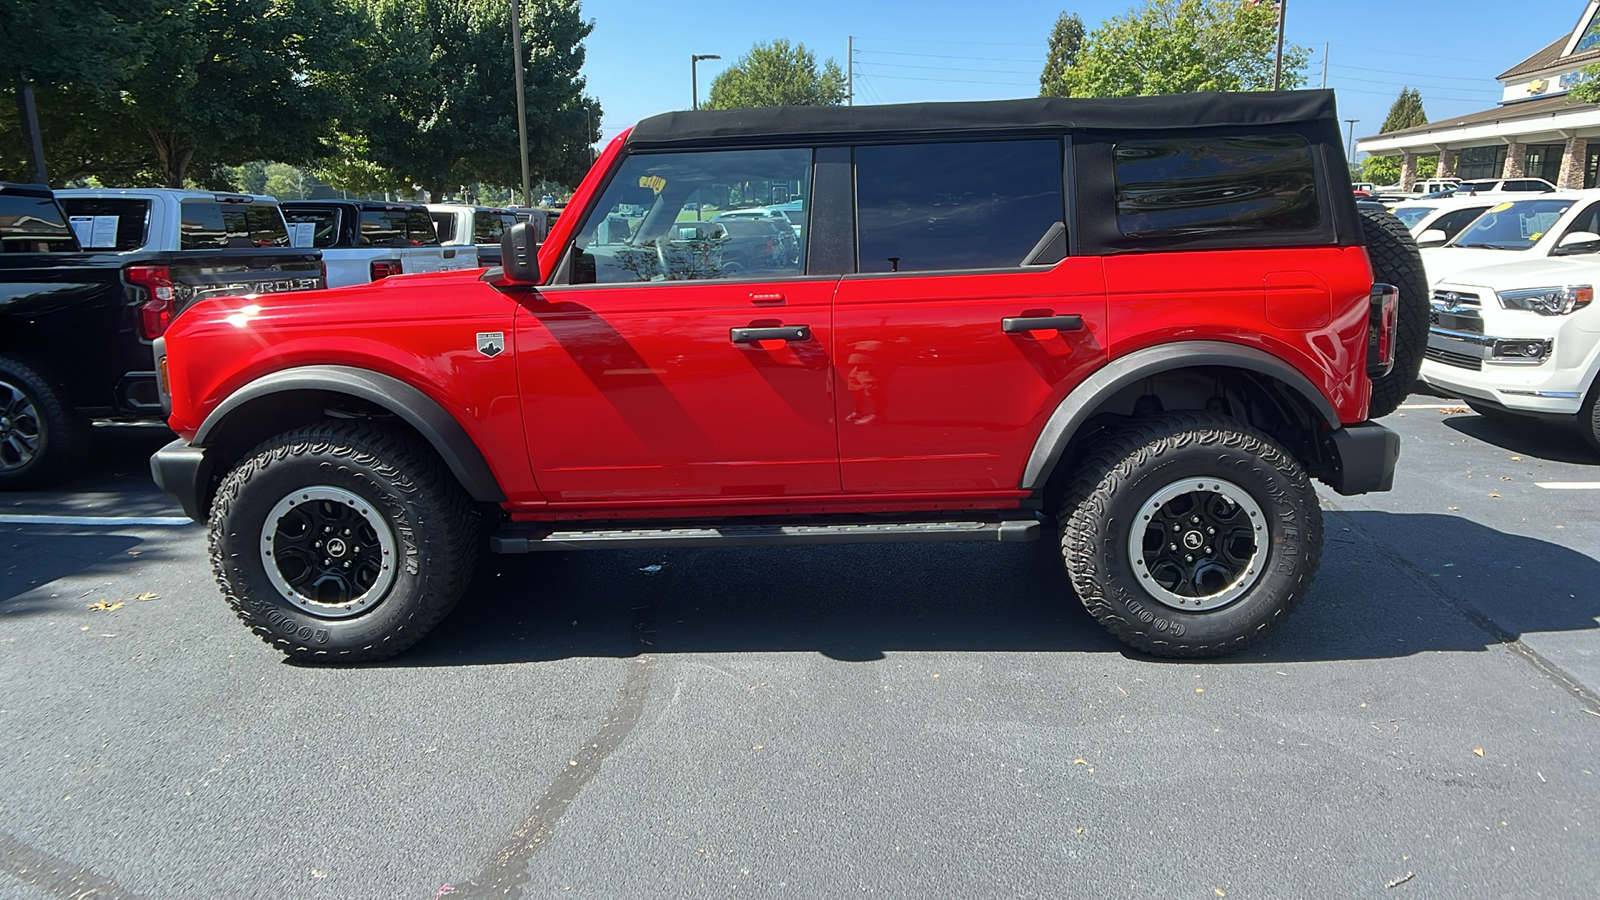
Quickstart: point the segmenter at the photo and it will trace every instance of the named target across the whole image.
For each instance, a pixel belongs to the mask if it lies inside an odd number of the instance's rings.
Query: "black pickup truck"
[[[102,200],[103,209],[83,200],[70,218],[48,187],[0,183],[0,490],[38,487],[69,473],[87,452],[93,419],[163,420],[150,344],[193,301],[208,296],[322,288],[326,282],[319,251],[292,249],[281,213],[265,198],[185,192],[183,197],[167,197],[173,235],[153,235],[162,215],[148,206],[135,218],[136,205]],[[97,225],[119,238],[104,249],[84,249],[74,229],[93,230]],[[179,248],[203,244],[203,249],[149,249],[166,246]]]

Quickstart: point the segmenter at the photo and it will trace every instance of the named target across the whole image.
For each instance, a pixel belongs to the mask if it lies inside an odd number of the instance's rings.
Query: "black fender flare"
[[[1242,369],[1274,377],[1292,388],[1322,414],[1331,429],[1338,430],[1342,425],[1332,405],[1307,377],[1280,359],[1255,348],[1218,341],[1183,341],[1139,350],[1114,360],[1097,370],[1065,396],[1047,421],[1028,458],[1020,485],[1021,489],[1032,491],[1043,489],[1052,471],[1081,426],[1097,411],[1102,402],[1128,386],[1148,377],[1175,370],[1198,367],[1220,367]]]
[[[342,394],[370,402],[394,414],[416,429],[441,457],[472,498],[478,502],[501,503],[507,500],[484,456],[459,422],[432,398],[414,386],[387,375],[356,367],[325,365],[313,365],[282,370],[259,377],[233,392],[204,419],[191,444],[203,448],[216,428],[234,411],[257,399],[288,391],[311,390]]]

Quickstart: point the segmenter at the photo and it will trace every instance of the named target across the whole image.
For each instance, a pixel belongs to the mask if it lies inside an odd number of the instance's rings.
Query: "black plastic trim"
[[[1338,462],[1334,477],[1323,479],[1342,495],[1351,495],[1392,490],[1395,469],[1401,452],[1399,434],[1371,421],[1349,425],[1332,433],[1331,437],[1338,456]]]
[[[1278,358],[1258,349],[1216,341],[1185,341],[1144,349],[1112,361],[1092,374],[1062,400],[1045,425],[1027,461],[1020,485],[1023,490],[1042,490],[1056,464],[1080,427],[1097,412],[1101,403],[1129,385],[1163,372],[1196,367],[1217,367],[1243,369],[1271,376],[1287,384],[1319,411],[1331,429],[1339,429],[1341,425],[1336,410],[1308,378]]]
[[[234,410],[256,399],[288,391],[311,390],[342,394],[371,402],[397,415],[418,431],[440,455],[473,499],[482,502],[500,503],[507,500],[484,457],[460,423],[433,399],[418,389],[395,378],[367,370],[343,366],[306,366],[272,373],[252,381],[233,393],[204,420],[192,443],[203,448],[215,430]]]
[[[1018,543],[1038,540],[1042,532],[1040,520],[1033,514],[969,514],[965,516],[921,519],[907,522],[885,522],[879,517],[843,517],[796,520],[765,520],[616,523],[507,523],[490,537],[490,549],[495,553],[511,554],[535,552],[629,548],[726,547],[859,543],[952,542]]]
[[[155,484],[165,493],[177,500],[185,515],[197,521],[205,521],[209,504],[208,488],[213,464],[204,449],[179,439],[165,445],[150,458],[151,473]]]

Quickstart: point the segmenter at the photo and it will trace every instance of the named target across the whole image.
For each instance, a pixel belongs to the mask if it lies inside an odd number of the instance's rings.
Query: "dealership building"
[[[1573,31],[1520,62],[1498,77],[1503,86],[1501,103],[1496,108],[1358,140],[1356,149],[1373,155],[1402,157],[1400,187],[1409,190],[1417,179],[1431,176],[1470,179],[1505,177],[1541,177],[1563,188],[1590,188],[1600,186],[1600,105],[1570,99],[1567,94],[1574,86],[1590,79],[1581,70],[1600,61],[1600,0],[1588,1]],[[1438,157],[1437,172],[1418,172],[1418,159],[1432,154]]]

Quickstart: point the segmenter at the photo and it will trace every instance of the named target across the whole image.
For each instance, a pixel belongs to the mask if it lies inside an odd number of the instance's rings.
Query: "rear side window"
[[[293,225],[310,223],[313,227],[313,240],[311,246],[315,248],[330,248],[336,245],[339,233],[340,212],[334,209],[308,209],[280,207],[287,222]]]
[[[408,236],[408,218],[407,211],[402,209],[367,209],[360,212],[359,229],[359,246],[394,248],[412,246]]]
[[[211,249],[288,247],[290,243],[284,219],[276,205],[264,204],[223,203],[213,200],[196,199],[181,201],[181,249]]]
[[[1314,229],[1320,222],[1310,142],[1298,135],[1245,136],[1119,141],[1114,150],[1118,229],[1126,236],[1155,238],[1231,232]]]
[[[408,237],[411,244],[422,246],[437,246],[439,242],[439,237],[436,226],[425,208],[416,207],[406,210],[406,225]]]
[[[509,212],[476,211],[473,215],[474,229],[474,243],[479,244],[499,244],[505,231],[517,222],[516,216]]]
[[[1062,142],[1053,140],[862,146],[855,150],[858,224],[858,271],[865,273],[1005,268],[1059,262],[1065,255]]]
[[[131,198],[61,197],[58,201],[68,216],[79,221],[76,226],[81,236],[86,228],[91,240],[81,241],[85,249],[109,249],[122,252],[140,249],[145,245],[148,235],[148,223],[151,201]],[[114,234],[108,233],[106,217],[116,218]],[[96,235],[111,240],[94,241]]]
[[[0,192],[0,253],[19,253],[77,252],[79,248],[71,230],[56,203],[51,198],[14,195]]]

